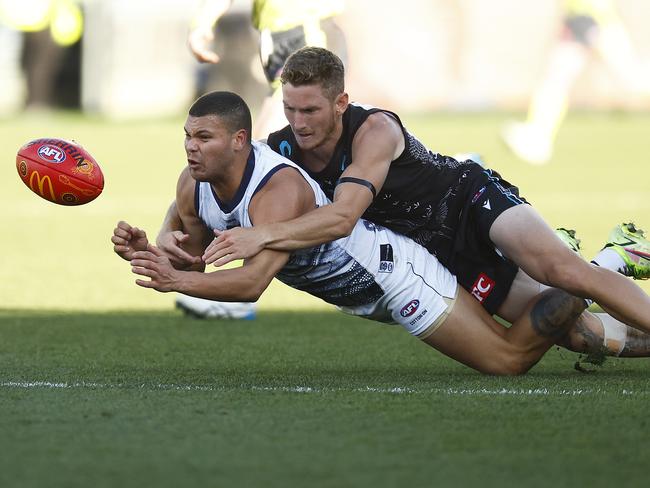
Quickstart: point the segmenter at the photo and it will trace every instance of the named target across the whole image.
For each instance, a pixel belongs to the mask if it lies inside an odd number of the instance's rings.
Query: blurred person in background
[[[254,139],[265,138],[271,131],[279,129],[287,123],[283,111],[279,77],[283,65],[289,55],[296,50],[307,45],[327,47],[345,59],[346,45],[343,33],[333,18],[343,12],[344,0],[254,0],[251,19],[253,27],[259,31],[260,36],[259,47],[260,59],[264,73],[270,86],[269,92],[256,119],[252,134]],[[219,63],[220,57],[213,49],[215,29],[218,21],[231,7],[233,0],[203,0],[194,18],[188,39],[190,49],[198,61],[205,63]]]
[[[59,104],[60,100],[56,98],[55,87],[62,68],[67,50],[80,40],[83,30],[83,18],[79,0],[0,0],[0,25],[4,26],[4,36],[11,40],[11,63],[20,62],[21,58],[16,52],[22,44],[22,63],[26,79],[27,90],[25,105],[28,110],[48,109]],[[16,89],[15,96],[20,97],[20,89]],[[16,33],[23,33],[22,38],[17,38]],[[7,67],[9,73],[12,67]],[[4,42],[1,48],[5,49]],[[14,64],[14,70],[18,67]],[[12,31],[13,35],[7,31]]]
[[[254,0],[251,19],[253,27],[259,31],[259,54],[263,70],[269,85],[269,92],[263,102],[252,131],[252,139],[263,139],[271,132],[287,125],[283,109],[279,77],[285,61],[295,50],[308,45],[327,47],[345,59],[346,41],[342,31],[333,18],[343,12],[344,0]],[[213,46],[215,28],[219,20],[231,7],[233,0],[204,0],[195,15],[188,38],[189,47],[197,60],[203,63],[218,63],[220,59]],[[254,304],[240,303],[221,303],[178,294],[175,306],[196,317],[231,318],[242,318],[249,319],[255,317]],[[179,238],[186,239],[180,232]]]
[[[503,140],[513,153],[525,162],[537,165],[545,164],[551,159],[557,133],[567,112],[570,91],[592,57],[597,55],[632,95],[650,95],[650,78],[640,70],[641,64],[625,26],[612,0],[563,0],[563,20],[558,39],[550,54],[543,76],[531,99],[526,121],[509,123],[502,131]]]

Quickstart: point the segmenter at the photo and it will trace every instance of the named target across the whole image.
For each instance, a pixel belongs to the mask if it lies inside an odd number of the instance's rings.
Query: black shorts
[[[518,266],[498,252],[489,237],[490,228],[498,216],[508,209],[527,202],[520,196],[517,188],[501,178],[499,174],[487,168],[472,184],[463,211],[462,216],[454,244],[455,251],[448,267],[457,277],[459,283],[479,301],[489,313],[494,315],[507,296],[518,270]]]
[[[265,75],[270,84],[274,85],[278,82],[280,74],[286,60],[292,53],[306,45],[306,38],[303,26],[298,26],[286,31],[271,32],[272,45],[270,51],[270,55],[263,51],[268,48],[263,45],[264,39],[260,43],[260,57]],[[342,31],[336,24],[332,18],[328,18],[320,21],[320,28],[325,35],[327,48],[338,55],[342,59],[345,64],[346,61],[346,47],[345,38]]]

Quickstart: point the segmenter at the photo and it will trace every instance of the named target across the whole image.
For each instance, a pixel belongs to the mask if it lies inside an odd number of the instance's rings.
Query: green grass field
[[[110,234],[119,218],[143,227],[155,236],[167,204],[173,197],[176,177],[184,165],[182,119],[153,122],[110,123],[69,114],[0,121],[2,260],[0,306],[0,487],[287,486],[345,487],[350,486],[647,486],[647,405],[650,397],[649,360],[610,360],[590,375],[575,371],[576,354],[553,349],[528,375],[518,378],[485,377],[441,356],[398,329],[344,316],[321,302],[274,283],[262,299],[256,321],[195,321],[173,310],[173,296],[137,288],[128,266],[111,253]],[[629,219],[650,228],[650,181],[647,177],[650,114],[574,114],[562,128],[555,161],[546,167],[531,167],[517,161],[502,147],[496,135],[505,115],[438,115],[406,116],[406,125],[432,148],[442,152],[477,151],[539,209],[551,225],[577,228],[587,257],[597,252],[614,223]],[[101,163],[106,179],[105,194],[88,206],[61,208],[38,198],[20,182],[13,162],[17,148],[27,140],[47,135],[79,140]]]

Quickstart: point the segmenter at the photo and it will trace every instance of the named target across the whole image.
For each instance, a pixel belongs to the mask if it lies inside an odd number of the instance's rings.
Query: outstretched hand
[[[152,288],[158,291],[163,292],[173,291],[177,281],[179,271],[174,268],[169,259],[162,251],[152,244],[148,244],[147,250],[135,252],[131,260],[132,272],[138,275],[150,278],[150,280],[140,279],[136,279],[136,284],[145,288]]]
[[[113,232],[113,236],[111,238],[114,252],[127,261],[131,261],[135,252],[146,250],[149,243],[145,231],[136,227],[133,227],[125,221],[119,221]]]
[[[256,255],[264,249],[264,242],[262,234],[258,229],[252,228],[235,227],[224,231],[214,230],[215,238],[208,246],[203,254],[202,258],[206,265],[214,263],[215,266],[222,266],[234,260],[250,258]]]
[[[177,230],[170,232],[160,234],[157,239],[157,246],[169,259],[174,268],[181,269],[187,268],[192,265],[201,263],[201,257],[193,256],[185,251],[181,246],[189,239],[189,235]]]

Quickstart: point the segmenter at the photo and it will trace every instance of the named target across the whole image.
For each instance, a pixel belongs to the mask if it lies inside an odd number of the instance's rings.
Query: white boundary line
[[[0,388],[33,389],[127,389],[165,391],[197,391],[222,392],[242,390],[249,391],[300,393],[305,394],[315,393],[360,392],[399,394],[439,394],[451,396],[591,396],[606,395],[629,396],[643,396],[648,395],[649,391],[638,391],[623,389],[618,390],[590,389],[564,389],[542,388],[527,389],[507,388],[494,389],[480,388],[442,388],[420,389],[404,387],[374,387],[350,388],[336,388],[301,386],[260,386],[250,385],[230,386],[208,385],[178,384],[114,384],[79,381],[75,382],[31,381],[5,381],[0,383]]]

